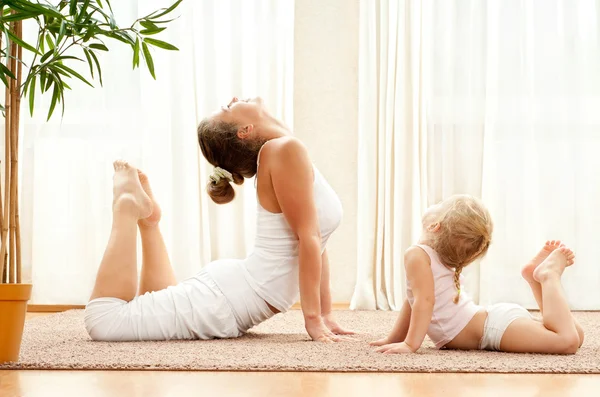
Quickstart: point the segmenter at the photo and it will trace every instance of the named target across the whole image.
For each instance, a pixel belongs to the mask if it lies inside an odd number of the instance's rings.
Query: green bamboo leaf
[[[54,111],[59,95],[58,84],[55,84],[50,107],[48,115],[47,121],[49,121]]]
[[[64,83],[59,74],[55,74],[57,75],[53,75],[53,77],[55,84],[55,89],[58,88],[58,91],[59,95],[57,99],[58,102],[61,103],[62,111],[62,115],[64,116],[65,107],[64,94]]]
[[[57,11],[55,7],[40,4],[29,1],[19,1],[21,2],[12,1],[10,5],[10,9],[17,10],[34,14],[40,15],[44,14],[45,15],[49,14],[57,18],[63,18],[63,16]]]
[[[92,37],[100,31],[100,30],[98,27],[95,22],[91,26],[87,27],[87,30],[85,35],[84,36],[83,40],[84,42],[88,42]]]
[[[155,29],[144,29],[140,31],[140,34],[147,35],[152,35],[157,34],[165,30],[167,28],[157,28]]]
[[[93,62],[89,53],[89,50],[86,48],[84,48],[84,53],[86,57],[87,61],[89,65],[90,71],[93,80],[94,77],[94,73]]]
[[[103,86],[102,77],[102,73],[101,69],[100,64],[96,55],[93,51],[90,51],[90,53],[96,65],[97,71],[98,71],[99,79],[101,86]]]
[[[44,36],[41,36],[38,41],[38,45],[42,53],[46,53],[45,44]]]
[[[178,51],[178,48],[170,44],[160,40],[149,38],[144,38],[144,42],[166,50],[171,50]]]
[[[8,89],[9,84],[7,79],[3,71],[4,70],[0,70],[0,78],[3,82],[6,88],[7,87]]]
[[[24,11],[23,12],[17,13],[12,14],[2,18],[2,22],[11,22],[24,20],[33,18],[38,16],[42,14],[40,13],[35,13]]]
[[[109,51],[109,50],[104,44],[98,43],[93,43],[88,46],[91,48],[96,49],[104,51]]]
[[[72,16],[73,16],[76,14],[77,10],[77,0],[70,0],[69,14]]]
[[[9,68],[4,65],[5,64],[0,63],[0,71],[1,69],[3,73],[11,77],[11,78],[16,80],[16,76],[11,72]]]
[[[89,82],[80,74],[72,69],[68,67],[63,64],[57,64],[59,63],[55,64],[56,67],[61,69],[68,73],[69,73],[73,75],[85,83],[92,87],[94,86]]]
[[[53,50],[55,47],[54,41],[52,40],[51,35],[52,34],[48,34],[44,37],[46,38],[47,45],[48,43],[49,48]]]
[[[64,87],[65,88],[70,89],[68,90],[72,90],[72,89],[67,83],[63,81],[62,84]]]
[[[50,4],[34,4],[35,7],[30,10],[30,11],[34,12],[38,12],[40,15],[51,16],[51,17],[61,19],[65,17],[59,12],[57,8]]]
[[[72,76],[67,72],[59,68],[55,68],[58,63],[55,66],[54,64],[49,66],[53,71],[56,76],[59,75],[63,75],[63,76],[71,78]],[[53,78],[55,77],[53,74]]]
[[[140,24],[145,28],[150,30],[157,29],[158,29],[158,26],[153,23],[154,22],[144,20],[146,21],[141,21]]]
[[[88,15],[87,11],[88,5],[89,7],[90,0],[84,0],[80,10],[80,12],[76,20],[77,23],[80,23],[84,18],[84,17]]]
[[[72,59],[73,60],[77,60],[83,62],[84,62],[81,58],[73,56],[60,56],[54,59],[57,61],[60,61]]]
[[[154,63],[150,52],[148,47],[146,43],[144,43],[146,42],[142,43],[142,47],[144,55],[145,60],[147,64],[149,70],[153,78],[156,80],[155,72],[154,67]]]
[[[182,1],[183,0],[178,0],[178,1],[164,11],[156,15],[152,15],[153,19],[158,18],[165,15],[169,13],[179,6],[179,5]]]
[[[155,20],[151,21],[155,24],[162,24],[169,23],[178,19],[180,17],[177,17],[172,19],[161,21]]]
[[[44,54],[40,60],[40,64],[41,63],[43,64],[50,56],[54,54],[54,50],[51,49]]]
[[[135,44],[135,39],[125,32],[116,31],[112,34],[116,37],[120,37],[124,43],[129,44],[133,47]]]
[[[46,85],[44,89],[44,92],[48,91],[51,86],[53,82],[53,73],[51,70],[48,72],[50,76],[49,77],[47,80]]]
[[[34,106],[35,91],[36,81],[36,77],[37,76],[33,75],[30,85],[29,90],[29,101],[30,115],[33,116]]]
[[[100,13],[105,19],[105,22],[108,23],[110,22],[110,15],[105,12],[102,8],[97,7],[92,4],[88,6],[94,11],[89,15],[93,15],[96,12]]]
[[[104,33],[106,36],[117,40],[122,42],[126,44],[130,44],[127,40],[122,37],[114,32],[108,32]]]
[[[61,23],[60,27],[59,34],[56,41],[56,47],[59,47],[62,40],[66,32],[66,23],[64,19]]]
[[[43,94],[45,92],[45,88],[46,80],[47,75],[45,70],[42,70],[40,73],[40,89]]]
[[[137,68],[135,67],[139,65],[140,45],[140,41],[137,37],[134,48],[133,61],[133,69]]]
[[[42,55],[37,49],[27,43],[16,36],[12,31],[8,30],[6,30],[7,35],[9,36],[10,40],[16,43],[20,46],[26,49],[39,55]]]

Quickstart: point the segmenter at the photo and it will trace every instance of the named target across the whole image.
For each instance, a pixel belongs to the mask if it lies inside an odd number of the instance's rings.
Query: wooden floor
[[[350,396],[381,397],[385,396],[404,397],[495,397],[499,396],[522,397],[545,397],[598,396],[600,388],[600,375],[476,374],[439,374],[339,373],[281,372],[277,373],[245,372],[123,371],[0,371],[0,397],[22,396],[33,397],[67,397],[74,396],[97,397],[210,396],[225,397],[229,396],[260,397],[272,396],[293,397],[346,397]],[[29,312],[28,318],[39,315]]]
[[[31,397],[108,396],[112,397],[191,396],[231,396],[258,397],[275,396],[304,397],[343,397],[354,396],[377,397],[389,396],[400,397],[450,397],[454,396],[469,397],[503,396],[520,397],[542,397],[597,396],[600,389],[600,377],[591,375],[538,375],[460,374],[380,374],[358,373],[354,374],[332,373],[183,372],[117,371],[0,371],[0,397],[24,396]]]

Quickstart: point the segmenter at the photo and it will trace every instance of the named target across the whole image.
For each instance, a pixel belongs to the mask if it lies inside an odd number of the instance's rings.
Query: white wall
[[[357,204],[358,73],[359,0],[296,0],[295,11],[294,96],[294,125],[295,135],[305,142],[316,165],[339,196],[344,207],[344,220],[337,232],[331,237],[328,248],[331,265],[333,301],[343,303],[350,302],[356,278],[356,258],[357,232],[356,228]]]

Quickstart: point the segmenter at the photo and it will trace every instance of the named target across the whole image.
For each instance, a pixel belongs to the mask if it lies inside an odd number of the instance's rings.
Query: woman
[[[92,339],[110,341],[229,338],[240,336],[251,328],[278,313],[288,311],[300,296],[306,331],[314,341],[335,342],[347,339],[339,335],[353,333],[340,327],[332,317],[331,306],[329,265],[325,244],[341,221],[342,211],[340,201],[323,177],[312,165],[306,150],[300,141],[290,136],[290,130],[281,122],[269,114],[260,98],[242,101],[235,99],[198,125],[198,139],[203,155],[215,168],[206,190],[215,202],[221,204],[231,201],[235,194],[231,183],[242,184],[245,178],[256,176],[258,207],[255,251],[246,260],[223,260],[210,263],[195,276],[180,283],[176,282],[158,225],[162,212],[153,197],[146,175],[122,161],[115,162],[113,217],[111,236],[99,269],[94,290],[86,308],[85,325]],[[142,238],[142,270],[137,297],[136,244],[138,227]]]

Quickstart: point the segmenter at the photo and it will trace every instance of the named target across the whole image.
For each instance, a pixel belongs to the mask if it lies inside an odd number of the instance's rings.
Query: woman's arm
[[[393,343],[380,347],[378,351],[386,353],[393,353],[416,352],[421,346],[426,334],[431,321],[435,301],[434,280],[430,262],[428,255],[419,248],[415,247],[408,249],[405,255],[405,262],[406,274],[408,282],[411,286],[414,297],[414,301],[411,312],[408,330],[405,340],[400,343]]]
[[[332,303],[330,283],[330,266],[327,251],[326,249],[322,255],[321,288],[320,286],[321,308],[321,314],[325,324],[330,331],[338,335],[351,335],[355,333],[354,331],[344,329],[338,324],[333,315],[332,310]]]
[[[321,257],[322,270],[321,271],[320,297],[321,301],[321,315],[325,317],[331,314],[332,310],[332,304],[330,284],[330,268],[327,250],[325,250]]]
[[[299,240],[299,278],[301,305],[304,316],[306,329],[312,339],[327,342],[340,340],[331,333],[324,324],[321,315],[321,293],[320,289],[322,265],[321,260],[321,239],[316,207],[314,202],[313,189],[313,168],[306,149],[301,142],[293,138],[282,138],[276,143],[277,147],[273,151],[273,159],[276,166],[272,167],[271,178],[275,194],[284,216]]]

